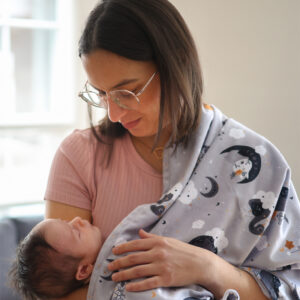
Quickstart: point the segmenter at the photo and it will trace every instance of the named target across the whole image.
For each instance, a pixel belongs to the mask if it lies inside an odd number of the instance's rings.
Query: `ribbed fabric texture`
[[[101,229],[104,240],[119,222],[136,207],[142,204],[155,202],[160,198],[162,191],[162,176],[143,160],[136,151],[128,134],[121,138],[116,140],[114,144],[111,160],[109,165],[106,169],[103,161],[106,149],[107,150],[106,146],[96,141],[92,134],[90,129],[84,130],[76,130],[62,142],[54,158],[49,177],[48,184],[45,195],[45,199],[59,202],[86,209],[91,210],[93,218],[93,223]]]

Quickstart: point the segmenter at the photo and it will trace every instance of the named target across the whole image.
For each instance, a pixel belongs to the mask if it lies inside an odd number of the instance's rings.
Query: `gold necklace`
[[[153,156],[158,160],[162,160],[163,158],[164,147],[160,146],[158,147],[156,147],[152,150],[154,151],[150,151]],[[132,136],[132,141],[138,142],[148,149],[152,149],[152,147],[149,147],[147,144],[140,140],[133,137]]]

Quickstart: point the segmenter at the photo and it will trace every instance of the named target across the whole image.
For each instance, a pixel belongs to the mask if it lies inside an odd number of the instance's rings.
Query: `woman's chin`
[[[147,137],[153,137],[157,134],[157,130],[151,130],[143,128],[131,128],[133,129],[128,129],[128,132],[133,136],[138,138]]]

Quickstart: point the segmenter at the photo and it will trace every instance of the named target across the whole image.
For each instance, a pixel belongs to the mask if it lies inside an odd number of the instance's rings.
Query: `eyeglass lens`
[[[108,93],[108,97],[110,97],[110,99],[121,107],[126,108],[134,108],[138,105],[139,101],[135,95],[129,91],[123,90],[119,90],[115,91],[111,91]],[[98,107],[107,108],[107,97],[106,95],[100,95],[96,93],[90,91],[88,92],[83,92],[82,95],[86,100],[89,103]]]

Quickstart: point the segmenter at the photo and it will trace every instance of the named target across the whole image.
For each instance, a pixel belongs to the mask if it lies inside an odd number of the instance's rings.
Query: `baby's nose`
[[[85,220],[84,220],[80,217],[78,216],[74,218],[72,222],[72,223],[80,226],[84,226],[85,224]]]

